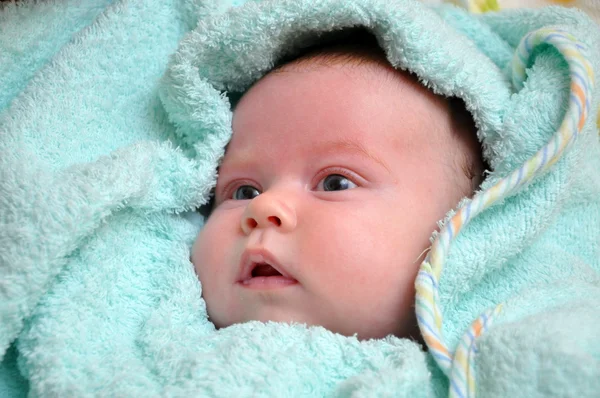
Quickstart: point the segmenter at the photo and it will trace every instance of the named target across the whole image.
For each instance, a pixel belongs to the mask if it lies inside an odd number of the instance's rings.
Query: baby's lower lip
[[[297,280],[283,276],[259,276],[238,282],[244,287],[254,289],[272,289],[281,288],[297,284],[298,282]]]

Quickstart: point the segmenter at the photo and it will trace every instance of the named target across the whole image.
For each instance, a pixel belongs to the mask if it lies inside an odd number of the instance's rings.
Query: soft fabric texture
[[[54,1],[0,5],[0,392],[0,396],[367,396],[421,397],[454,395],[595,397],[600,389],[600,177],[600,141],[595,118],[600,100],[593,80],[582,97],[572,85],[573,77],[600,70],[600,31],[583,13],[565,9],[521,10],[474,15],[450,5],[432,8],[411,0],[291,0],[242,2],[178,0],[64,2]],[[532,181],[488,205],[453,237],[433,297],[440,312],[439,337],[454,364],[471,324],[482,314],[503,304],[493,321],[475,340],[468,365],[470,387],[465,389],[431,344],[425,351],[415,342],[394,337],[369,341],[337,335],[320,327],[252,322],[218,330],[208,321],[200,285],[189,259],[190,247],[204,220],[193,211],[207,200],[215,179],[215,169],[232,132],[230,98],[244,92],[282,57],[318,40],[319,33],[361,25],[374,32],[393,66],[412,71],[435,93],[463,98],[475,121],[485,157],[492,168],[481,188],[482,195],[542,149],[560,127],[568,107],[578,105],[584,116],[576,139],[546,172],[531,171]],[[591,64],[590,71],[577,70],[567,56],[546,43],[532,46],[523,86],[513,83],[513,58],[520,41],[530,32],[549,26],[574,36]],[[440,224],[441,229],[450,225],[455,209]]]

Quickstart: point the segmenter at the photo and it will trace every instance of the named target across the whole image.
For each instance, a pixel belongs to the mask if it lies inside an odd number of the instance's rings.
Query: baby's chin
[[[360,340],[381,339],[388,336],[405,337],[418,341],[418,337],[399,332],[398,328],[386,327],[383,328],[372,325],[367,327],[350,324],[333,324],[330,322],[324,322],[309,316],[302,314],[296,314],[285,311],[277,310],[279,311],[264,311],[259,314],[254,314],[254,316],[246,316],[220,324],[215,324],[216,328],[219,329],[238,324],[254,321],[258,321],[264,323],[274,322],[292,325],[301,325],[307,327],[320,327],[341,335],[348,337],[355,337]],[[418,329],[415,324],[415,331],[418,336]]]
[[[314,326],[318,324],[314,321],[316,320],[311,320],[308,316],[281,309],[274,310],[262,311],[261,312],[244,318],[241,322],[255,321],[259,321],[264,323],[273,322],[283,323],[290,324],[297,324],[309,326]]]
[[[257,313],[251,314],[244,314],[238,317],[230,319],[224,319],[217,317],[211,318],[209,313],[209,320],[214,324],[217,329],[225,328],[237,324],[255,321],[266,323],[272,322],[283,323],[293,325],[302,325],[307,327],[318,326],[324,327],[319,321],[307,316],[280,309],[276,310],[263,310]]]

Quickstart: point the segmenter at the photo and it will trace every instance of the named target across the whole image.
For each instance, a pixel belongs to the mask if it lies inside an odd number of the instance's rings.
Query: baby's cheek
[[[218,240],[214,239],[215,235],[214,227],[208,222],[197,237],[192,248],[192,261],[197,275],[202,285],[202,295],[205,299],[209,296],[214,285],[217,282],[214,277],[215,271],[214,269],[219,260],[216,256],[218,255]]]
[[[197,237],[192,249],[193,264],[202,286],[202,296],[206,302],[209,318],[217,327],[225,327],[237,320],[231,315],[234,311],[230,308],[235,300],[231,293],[237,274],[237,264],[236,255],[239,251],[240,240],[239,235],[240,226],[239,219],[232,210],[221,212],[217,211],[213,213]]]
[[[203,227],[200,231],[194,243],[192,250],[193,262],[196,269],[197,273],[204,273],[206,269],[214,266],[214,264],[223,261],[219,257],[225,253],[225,247],[233,238],[233,220],[230,214],[217,209],[213,213],[208,219]]]
[[[218,283],[214,270],[215,262],[214,254],[211,249],[213,248],[210,229],[205,228],[198,236],[193,246],[192,255],[194,267],[201,284],[202,296],[206,304],[209,318],[213,323],[223,323],[219,316],[222,311],[219,308]],[[222,325],[215,325],[219,327]]]
[[[210,235],[206,233],[207,231],[207,225],[200,232],[196,238],[192,248],[192,262],[196,271],[196,273],[200,276],[202,270],[202,266],[208,264],[207,257],[209,257],[209,253],[207,253],[207,249],[210,248],[210,244],[208,242]]]
[[[357,280],[366,281],[382,270],[375,265],[389,258],[388,247],[390,238],[380,226],[386,218],[366,208],[357,208],[355,204],[352,209],[338,209],[314,215],[305,225],[310,226],[310,230],[298,235],[305,239],[305,244],[302,245],[302,256],[310,255],[313,259],[307,264],[320,264],[316,270],[323,278],[330,278],[332,283],[342,281],[351,277],[351,283]]]

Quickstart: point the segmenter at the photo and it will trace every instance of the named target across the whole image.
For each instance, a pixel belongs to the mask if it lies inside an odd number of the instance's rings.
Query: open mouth
[[[254,263],[249,276],[240,282],[244,286],[254,288],[274,288],[292,285],[298,282],[294,279],[284,275],[272,266],[267,263]]]
[[[259,277],[263,277],[282,276],[282,274],[270,265],[266,263],[262,263],[260,264],[256,264],[254,268],[253,268],[251,272],[251,276],[252,278]]]
[[[282,265],[266,250],[247,250],[242,257],[241,266],[241,273],[239,282],[243,287],[258,288],[274,288],[287,286],[299,283],[298,281],[288,274]]]

